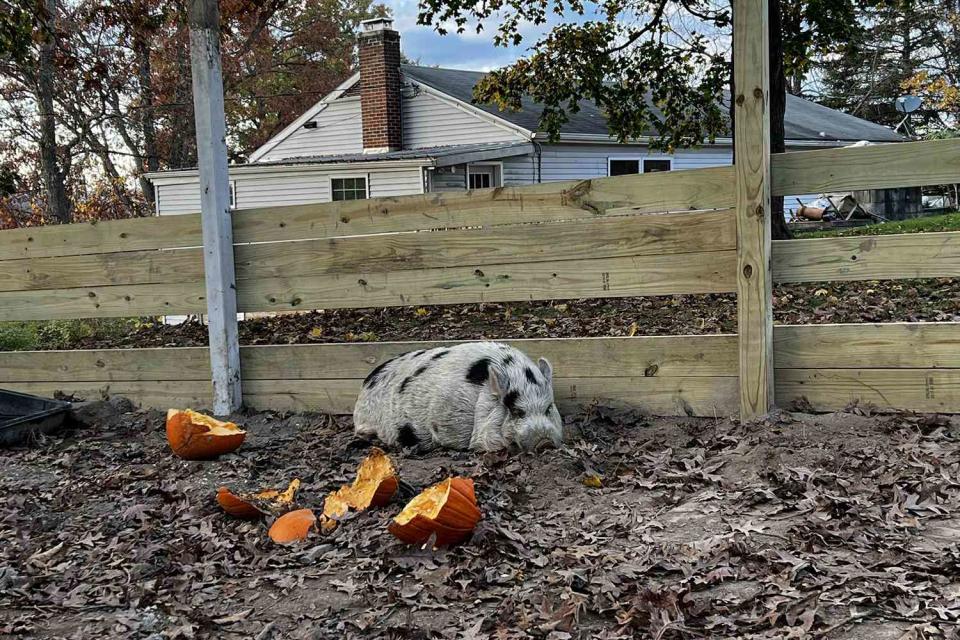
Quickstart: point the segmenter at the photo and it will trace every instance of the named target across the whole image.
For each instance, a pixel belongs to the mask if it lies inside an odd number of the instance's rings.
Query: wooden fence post
[[[735,126],[734,137],[737,186],[738,284],[739,383],[741,420],[751,420],[765,415],[774,403],[773,363],[772,294],[770,264],[771,238],[769,66],[768,2],[777,0],[734,0],[734,74]]]
[[[237,318],[236,285],[225,134],[225,122],[219,36],[219,10],[217,0],[192,0],[189,14],[192,76],[201,200],[202,237],[208,320],[209,344],[213,389],[213,410],[216,415],[225,415],[240,408],[242,402]]]

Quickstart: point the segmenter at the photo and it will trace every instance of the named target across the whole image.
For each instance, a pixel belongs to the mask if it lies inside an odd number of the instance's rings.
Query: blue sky
[[[528,49],[556,20],[541,27],[528,26],[522,29],[524,41],[519,47],[503,48],[492,44],[494,24],[487,24],[485,30],[478,34],[471,28],[461,35],[452,31],[443,37],[432,28],[417,25],[417,0],[384,0],[393,13],[395,27],[401,34],[401,48],[407,57],[424,65],[435,65],[452,68],[486,71],[506,65],[525,55]],[[584,20],[579,16],[572,16],[570,20]]]

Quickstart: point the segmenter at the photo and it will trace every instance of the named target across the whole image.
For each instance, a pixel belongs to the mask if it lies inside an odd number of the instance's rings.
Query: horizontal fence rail
[[[735,335],[521,340],[506,341],[534,357],[550,358],[556,371],[555,392],[559,405],[566,410],[595,402],[618,405],[631,405],[655,414],[716,416],[736,414],[737,344]],[[126,395],[147,406],[162,408],[178,404],[170,400],[182,392],[183,401],[204,406],[210,371],[205,347],[114,350],[26,352],[0,353],[2,385],[19,391],[44,393],[65,392],[96,399],[105,394]],[[245,403],[252,407],[350,413],[364,376],[384,361],[406,351],[453,344],[449,342],[407,342],[264,346],[241,347]]]
[[[960,323],[896,323],[877,324],[777,326],[774,333],[776,385],[778,404],[785,407],[796,406],[823,411],[839,410],[855,403],[873,406],[882,411],[903,410],[922,412],[960,412]]]
[[[728,209],[652,216],[628,214],[584,220],[354,236],[236,245],[235,252],[239,311],[260,312],[330,308],[603,297],[732,291],[735,287],[735,220]],[[184,248],[35,258],[0,261],[0,320],[14,320],[202,313],[206,306],[201,249]]]
[[[874,280],[946,277],[960,277],[960,232],[906,234],[786,240],[773,242],[771,267],[775,282]]]
[[[772,154],[772,194],[777,196],[901,187],[932,186],[957,183],[960,172],[960,139],[882,144],[850,148],[840,148],[778,154]]]

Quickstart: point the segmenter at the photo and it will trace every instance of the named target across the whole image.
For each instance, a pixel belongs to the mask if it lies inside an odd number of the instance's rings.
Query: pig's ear
[[[548,383],[552,381],[552,367],[550,363],[547,359],[541,357],[538,361],[538,367]]]
[[[505,386],[504,381],[500,379],[500,375],[497,369],[492,364],[488,366],[488,383],[493,394],[499,398],[503,397],[503,389]]]

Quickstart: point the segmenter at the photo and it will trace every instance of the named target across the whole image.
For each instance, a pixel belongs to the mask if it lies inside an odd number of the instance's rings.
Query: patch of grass
[[[0,323],[0,351],[21,351],[43,349],[74,349],[85,341],[109,341],[135,331],[142,323],[141,319],[133,318],[106,318],[104,319],[89,319],[38,321],[4,322]]]
[[[946,214],[879,223],[857,227],[800,232],[795,233],[796,238],[812,238],[877,235],[953,231],[960,231],[960,211]]]

